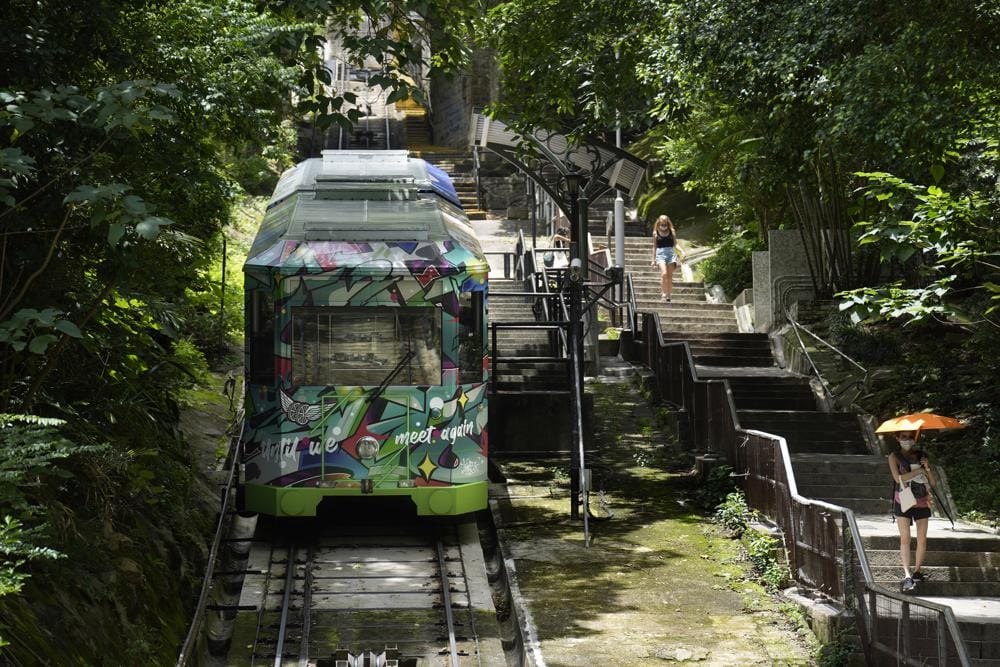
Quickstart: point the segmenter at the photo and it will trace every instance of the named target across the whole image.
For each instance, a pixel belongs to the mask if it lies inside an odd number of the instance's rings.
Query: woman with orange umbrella
[[[901,451],[891,453],[888,458],[890,471],[896,484],[893,500],[893,510],[900,536],[900,553],[904,574],[902,592],[912,591],[918,581],[926,578],[921,569],[926,549],[927,533],[931,511],[931,500],[928,485],[935,486],[936,480],[931,470],[926,452],[915,449],[917,431],[900,431],[896,435]],[[910,569],[910,523],[916,524],[917,542],[914,567]]]
[[[922,430],[936,430],[964,428],[965,424],[959,420],[930,413],[917,413],[902,416],[885,421],[876,429],[876,433],[895,433],[900,446],[900,452],[891,453],[888,459],[890,471],[895,482],[893,509],[900,535],[900,549],[904,575],[902,586],[904,592],[912,590],[918,582],[926,577],[920,570],[926,549],[927,530],[931,513],[931,488],[936,485],[936,480],[931,470],[926,452],[915,449],[916,440]],[[917,546],[913,571],[909,568],[910,552],[910,522],[917,524]]]

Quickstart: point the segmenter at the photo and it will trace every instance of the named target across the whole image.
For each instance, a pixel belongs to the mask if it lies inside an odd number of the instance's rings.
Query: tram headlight
[[[380,448],[379,443],[374,437],[368,436],[364,436],[358,440],[356,447],[358,456],[362,459],[370,459],[375,457]]]

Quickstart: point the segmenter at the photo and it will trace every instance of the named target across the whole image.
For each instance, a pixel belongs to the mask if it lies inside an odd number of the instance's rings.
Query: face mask
[[[900,439],[899,443],[901,447],[904,451],[908,451],[912,449],[915,444],[915,440],[911,439]]]

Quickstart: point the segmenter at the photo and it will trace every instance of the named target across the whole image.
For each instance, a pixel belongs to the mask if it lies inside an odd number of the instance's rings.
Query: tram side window
[[[483,371],[484,343],[483,339],[484,305],[483,292],[462,292],[459,296],[459,327],[458,331],[459,361],[459,382],[464,384],[473,383],[479,383],[483,381]]]
[[[263,291],[252,291],[251,296],[251,325],[250,348],[250,382],[257,384],[274,384],[274,334],[275,330],[274,313],[274,305],[272,297]]]
[[[391,385],[441,385],[441,311],[435,307],[421,308],[303,308],[293,308],[292,373],[295,384],[318,386],[336,385],[359,386],[378,386],[399,366],[398,371],[391,381]],[[405,363],[401,363],[408,353],[413,353]]]

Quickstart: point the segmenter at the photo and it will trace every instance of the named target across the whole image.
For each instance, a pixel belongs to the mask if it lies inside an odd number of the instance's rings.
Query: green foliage
[[[633,0],[598,0],[570,1],[508,0],[494,5],[477,25],[480,40],[496,51],[502,78],[503,96],[490,108],[493,113],[523,128],[540,127],[571,130],[580,134],[603,132],[620,120],[626,128],[642,122],[652,93],[635,74],[642,65],[642,42],[632,32],[653,21],[657,10],[653,3]]]
[[[753,287],[752,252],[765,249],[763,243],[755,237],[751,238],[744,234],[736,234],[725,239],[718,247],[716,254],[699,264],[706,284],[717,284],[722,287],[728,299],[733,300],[744,290]]]
[[[842,293],[843,307],[856,322],[878,318],[918,322],[933,318],[947,319],[971,325],[987,324],[1000,328],[1000,319],[990,317],[1000,303],[1000,236],[989,201],[984,194],[972,190],[958,196],[935,185],[919,186],[885,172],[862,172],[857,175],[868,180],[864,193],[870,218],[859,222],[860,244],[877,244],[883,264],[906,267],[904,279],[879,286],[861,288]],[[970,301],[954,299],[955,295],[972,289],[985,291],[992,303],[983,310],[976,308],[969,312]],[[944,168],[933,173],[939,179]]]
[[[737,486],[732,476],[733,468],[727,465],[720,465],[712,468],[704,480],[698,487],[694,495],[698,505],[707,510],[714,510],[721,504],[726,502],[728,497],[734,492],[739,493]],[[666,423],[666,414],[662,423]]]
[[[818,667],[847,667],[850,661],[850,657],[855,650],[855,646],[842,630],[838,635],[834,641],[821,646],[816,656],[816,663]]]
[[[772,591],[778,590],[789,581],[788,567],[777,561],[776,555],[783,547],[781,540],[756,530],[748,529],[743,532],[743,542],[749,559],[760,582],[767,588]]]
[[[845,313],[841,312],[832,315],[827,318],[826,324],[832,344],[863,365],[880,365],[897,361],[900,357],[900,342],[898,336],[892,331],[885,328],[853,323]]]
[[[747,529],[749,522],[753,519],[753,514],[747,504],[743,492],[737,490],[727,494],[724,501],[717,506],[714,518],[717,522],[736,537],[742,536]]]
[[[31,560],[40,559],[55,559],[64,556],[53,549],[35,545],[35,541],[40,538],[41,528],[28,529],[17,519],[6,514],[0,524],[0,597],[21,592],[29,575],[21,569]],[[2,637],[0,637],[0,646],[4,645]]]
[[[39,503],[39,494],[43,494],[47,485],[58,479],[64,480],[72,476],[65,463],[75,455],[100,452],[105,448],[99,445],[80,445],[65,438],[59,428],[65,425],[62,420],[40,418],[33,415],[6,415],[0,415],[0,507],[22,519],[42,523],[45,519]]]

